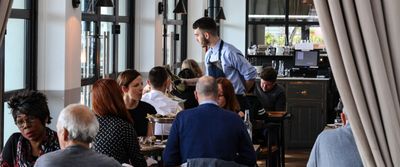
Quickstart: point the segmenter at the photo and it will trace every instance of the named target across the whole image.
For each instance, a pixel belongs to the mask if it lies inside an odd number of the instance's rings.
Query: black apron
[[[210,62],[211,57],[210,55],[207,61],[208,63],[207,62],[208,75],[214,77],[214,78],[225,77],[225,75],[223,71],[221,60],[221,51],[223,47],[224,42],[221,40],[218,52],[218,60],[214,62]]]
[[[213,77],[215,78],[224,77],[224,78],[226,77],[223,70],[221,60],[221,51],[223,47],[224,43],[222,39],[221,41],[218,52],[218,60],[214,62],[210,62],[211,55],[208,59],[207,64],[208,71],[208,75]],[[243,95],[236,95],[238,101],[240,106],[240,111],[244,111],[244,110],[249,108],[248,102],[246,97]],[[238,54],[242,55],[239,53],[238,53]]]

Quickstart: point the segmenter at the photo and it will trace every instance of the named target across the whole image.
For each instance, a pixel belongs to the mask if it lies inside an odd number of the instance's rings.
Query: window
[[[171,67],[172,71],[176,73],[179,68],[180,70],[180,63],[186,58],[187,30],[187,16],[184,14],[180,14],[172,13],[177,5],[178,0],[162,0],[162,4],[166,7],[162,12],[163,20],[163,51],[164,65],[168,65]],[[186,6],[188,0],[182,0],[183,4]]]
[[[2,46],[0,46],[0,71],[4,76],[2,75],[0,86],[1,99],[0,114],[0,129],[1,133],[0,142],[1,149],[11,134],[18,131],[15,124],[7,104],[8,98],[16,92],[27,89],[36,89],[36,78],[34,77],[36,73],[36,66],[37,52],[36,47],[37,39],[35,38],[37,13],[35,13],[38,0],[14,0],[12,7],[12,11],[6,28],[6,34]]]
[[[90,87],[95,81],[101,78],[116,78],[119,72],[123,71],[128,68],[133,68],[133,47],[127,47],[129,46],[133,46],[133,5],[134,1],[124,0],[113,0],[113,7],[96,7],[96,1],[90,0],[81,0],[82,22],[81,47],[81,78],[82,82],[81,96],[82,102],[90,107]]]
[[[286,46],[292,46],[298,43],[302,40],[309,40],[312,42],[316,42],[319,47],[324,47],[322,38],[319,32],[318,21],[314,5],[312,0],[265,0],[261,1],[257,0],[247,0],[247,9],[248,13],[247,18],[247,27],[246,48],[251,45],[256,44],[270,46],[277,46],[281,47]]]
[[[27,35],[26,28],[28,24],[26,20],[22,19],[9,19],[7,26],[7,34],[5,37],[5,67],[5,92],[15,90],[24,89],[25,85],[25,64],[21,62],[26,62],[26,43],[20,41],[26,41]]]
[[[319,27],[310,27],[309,34],[309,38],[312,43],[314,43],[314,48],[319,49],[324,49],[325,47],[324,41],[322,35],[321,28]]]

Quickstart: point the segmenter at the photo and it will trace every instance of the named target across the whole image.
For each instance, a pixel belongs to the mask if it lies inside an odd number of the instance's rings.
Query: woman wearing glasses
[[[240,117],[244,117],[244,115],[243,111],[240,111],[240,106],[235,94],[234,88],[231,82],[227,79],[223,77],[220,77],[216,79],[218,86],[218,99],[217,101],[220,107],[228,110],[236,112]]]
[[[10,109],[16,125],[21,133],[14,133],[8,140],[0,156],[0,166],[28,167],[33,166],[38,157],[46,153],[60,149],[56,132],[46,127],[46,124],[49,124],[51,119],[47,103],[47,99],[45,95],[36,91],[24,91],[13,96],[8,103]]]

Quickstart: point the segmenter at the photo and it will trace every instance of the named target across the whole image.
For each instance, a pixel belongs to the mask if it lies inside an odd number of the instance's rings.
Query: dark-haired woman
[[[46,96],[42,93],[35,91],[23,91],[25,92],[18,93],[10,98],[8,105],[10,109],[16,125],[21,133],[13,133],[8,140],[0,156],[0,166],[9,167],[13,166],[16,167],[32,167],[38,157],[46,153],[60,149],[56,132],[46,127],[46,124],[49,124],[51,119]]]
[[[134,127],[138,136],[153,136],[153,126],[150,126],[147,118],[147,114],[156,114],[157,112],[153,106],[148,103],[141,101],[143,89],[143,81],[140,73],[132,69],[128,69],[123,72],[118,76],[117,81],[123,93],[123,99],[126,107],[133,118],[134,122]]]
[[[93,146],[95,151],[112,157],[121,163],[131,164],[136,167],[148,166],[143,156],[140,152],[140,148],[135,130],[134,130],[132,117],[126,109],[122,96],[122,92],[115,80],[109,79],[100,79],[95,82],[92,89],[93,111],[96,115],[98,119],[100,127],[95,139]]]

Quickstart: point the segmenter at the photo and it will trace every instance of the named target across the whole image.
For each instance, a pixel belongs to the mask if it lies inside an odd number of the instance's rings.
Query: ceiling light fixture
[[[187,14],[186,8],[183,2],[183,0],[179,0],[177,5],[173,11],[173,13],[180,14]]]

